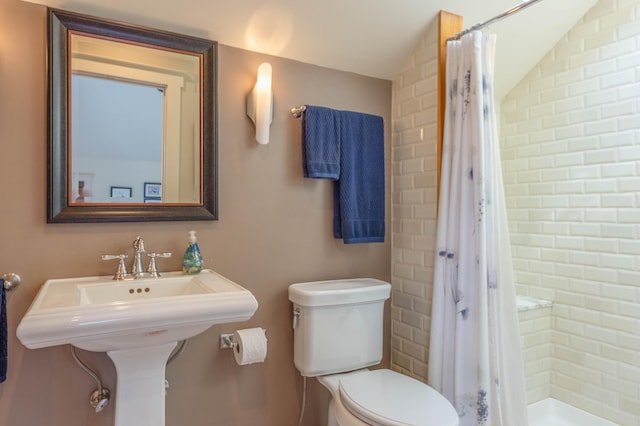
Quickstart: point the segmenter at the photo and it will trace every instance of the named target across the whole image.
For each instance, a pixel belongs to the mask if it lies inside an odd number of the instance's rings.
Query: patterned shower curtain
[[[447,44],[446,82],[447,94],[435,264],[429,364],[429,384],[450,400],[459,414],[461,426],[479,425],[488,426],[527,426],[527,414],[521,349],[508,229],[502,179],[493,95],[493,72],[495,36],[479,31],[475,31]]]

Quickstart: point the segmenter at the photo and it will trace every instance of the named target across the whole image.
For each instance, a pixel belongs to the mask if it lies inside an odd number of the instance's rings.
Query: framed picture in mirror
[[[127,199],[132,197],[132,188],[130,187],[111,186],[110,190],[110,194],[111,198],[122,198]]]
[[[144,199],[146,203],[148,200],[152,200],[155,202],[161,202],[162,198],[162,183],[156,183],[144,182]]]

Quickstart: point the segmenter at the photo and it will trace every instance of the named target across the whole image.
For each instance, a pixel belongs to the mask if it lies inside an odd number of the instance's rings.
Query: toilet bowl
[[[366,368],[379,364],[382,359],[382,339],[384,303],[390,296],[390,284],[376,279],[361,278],[357,279],[325,281],[293,284],[289,287],[289,299],[293,302],[294,364],[304,377],[316,377],[332,396],[328,410],[328,426],[457,426],[459,422],[455,409],[445,398],[428,385],[402,374],[387,369],[371,370]]]
[[[373,370],[364,370],[317,377],[318,381],[330,391],[332,396],[329,409],[328,426],[408,426],[457,426],[459,421],[456,411],[444,397],[426,384],[402,374],[387,369]]]

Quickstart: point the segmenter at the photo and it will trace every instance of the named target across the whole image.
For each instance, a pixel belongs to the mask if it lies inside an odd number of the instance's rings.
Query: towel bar
[[[4,289],[8,291],[11,291],[15,289],[19,286],[21,282],[21,278],[18,274],[12,273],[5,273],[7,274],[3,274],[0,276],[4,281]]]
[[[306,106],[301,106],[297,107],[291,108],[291,113],[295,119],[302,119],[303,114],[306,109]]]

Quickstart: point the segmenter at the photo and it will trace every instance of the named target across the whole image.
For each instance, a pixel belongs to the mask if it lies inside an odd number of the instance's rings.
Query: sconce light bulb
[[[261,144],[269,144],[269,138],[270,125],[272,120],[272,93],[271,86],[272,68],[270,64],[265,62],[258,67],[257,80],[254,90],[255,102],[254,104],[255,112],[256,141]]]
[[[261,64],[258,68],[257,75],[257,81],[256,86],[260,90],[271,90],[271,84],[272,68],[270,64],[265,62]]]

